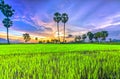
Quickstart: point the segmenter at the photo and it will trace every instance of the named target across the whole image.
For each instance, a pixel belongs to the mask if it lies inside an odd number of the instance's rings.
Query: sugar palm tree
[[[59,31],[59,23],[61,20],[61,14],[58,12],[57,11],[54,15],[53,20],[54,18],[54,20],[57,24],[58,37],[59,42],[60,42]]]
[[[4,0],[2,0],[0,4],[0,9],[1,11],[4,15],[6,17],[3,21],[4,26],[7,28],[7,40],[9,45],[9,38],[8,31],[8,27],[9,29],[11,25],[12,26],[13,23],[9,18],[13,16],[14,15],[14,11],[10,5],[4,3]]]
[[[63,13],[62,16],[62,21],[64,24],[64,34],[63,41],[65,44],[65,25],[69,18],[67,14],[65,13]]]
[[[7,43],[9,44],[10,43],[9,40],[9,32],[8,27],[9,29],[11,25],[12,27],[13,22],[8,18],[6,18],[2,21],[4,25],[7,29]]]

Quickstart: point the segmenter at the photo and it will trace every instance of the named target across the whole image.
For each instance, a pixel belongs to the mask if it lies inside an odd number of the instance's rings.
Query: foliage
[[[11,26],[12,26],[13,22],[8,18],[6,18],[2,21],[5,27],[8,28]]]
[[[82,38],[84,42],[87,37],[86,34],[84,34],[83,33]]]
[[[91,43],[94,37],[94,34],[92,32],[88,32],[87,35],[90,41]]]
[[[102,40],[106,40],[106,37],[108,37],[108,32],[106,31],[101,31],[101,34]]]
[[[58,12],[55,13],[53,18],[55,22],[59,23],[61,20],[61,14]]]
[[[4,3],[4,0],[2,0],[0,4],[0,9],[4,16],[6,17],[3,21],[4,26],[7,28],[7,40],[9,45],[9,36],[8,29],[11,25],[12,27],[13,22],[10,20],[10,16],[11,18],[13,16],[15,11],[14,11],[10,5]]]
[[[65,44],[65,24],[68,20],[69,19],[68,15],[69,14],[63,13],[61,17],[61,19],[64,24],[64,34],[63,41]]]
[[[80,42],[81,40],[81,36],[75,36],[75,42]]]
[[[23,34],[23,35],[25,42],[31,41],[29,40],[31,39],[29,34],[27,33]]]
[[[58,41],[59,39],[58,43],[60,40],[59,33],[59,23],[61,20],[61,14],[58,12],[57,11],[54,15],[53,19],[57,24],[58,37]]]

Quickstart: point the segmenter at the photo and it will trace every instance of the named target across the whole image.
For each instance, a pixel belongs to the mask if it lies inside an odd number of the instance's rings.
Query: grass
[[[16,45],[13,44],[9,45],[0,45],[0,79],[120,79],[120,46],[118,45],[110,45],[90,44],[14,44]]]

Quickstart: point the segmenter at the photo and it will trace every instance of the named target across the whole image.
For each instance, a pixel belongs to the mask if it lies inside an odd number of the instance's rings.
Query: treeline
[[[68,42],[65,40],[64,42],[60,42],[58,39],[44,40],[38,40],[38,37],[35,37],[36,44],[37,43],[59,43],[57,42],[64,43],[83,43],[88,42],[92,43],[96,42],[101,43],[102,42],[106,42],[106,39],[108,36],[109,35],[107,31],[103,31],[94,33],[90,32],[85,33],[87,34],[79,35],[74,37],[74,41],[70,42]],[[23,34],[23,35],[25,42],[27,42],[31,40],[31,38],[29,34],[27,33]]]
[[[59,43],[60,41],[57,39],[45,40],[39,40],[39,38],[38,37],[34,37],[36,38],[32,38],[34,39],[36,43]],[[28,33],[24,33],[26,34],[23,34],[23,38],[25,43],[26,43],[31,40],[31,38],[29,34]],[[63,41],[66,42],[66,41],[67,40]],[[61,43],[62,43],[63,42],[61,42]]]
[[[75,41],[73,42],[77,43],[82,42],[87,42],[85,41],[88,37],[89,42],[92,42],[90,43],[95,42],[100,42],[98,43],[102,42],[106,42],[106,39],[108,36],[109,35],[107,31],[103,31],[94,33],[91,32],[87,32],[87,33],[80,36],[79,34],[79,36],[75,36]]]

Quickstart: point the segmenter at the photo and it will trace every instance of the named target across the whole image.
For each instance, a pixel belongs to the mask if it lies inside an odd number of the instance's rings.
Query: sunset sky
[[[53,20],[53,16],[55,12],[66,13],[69,15],[69,20],[66,24],[66,36],[70,34],[74,36],[83,34],[89,31],[95,32],[103,30],[107,30],[109,33],[109,37],[107,38],[120,39],[120,0],[4,0],[4,1],[12,6],[15,11],[15,13],[13,17],[10,19],[12,19],[14,23],[9,30],[10,30],[9,35],[10,33],[10,39],[14,40],[19,41],[22,39],[23,39],[22,34],[25,33],[29,33],[32,38],[33,38],[37,37],[42,39],[43,38],[47,39],[55,37],[56,35],[57,30],[56,29],[56,24]],[[0,38],[6,38],[6,28],[3,26],[2,21],[4,17],[2,13],[0,11]],[[60,30],[61,36],[63,33],[63,25],[64,24],[60,23]]]

